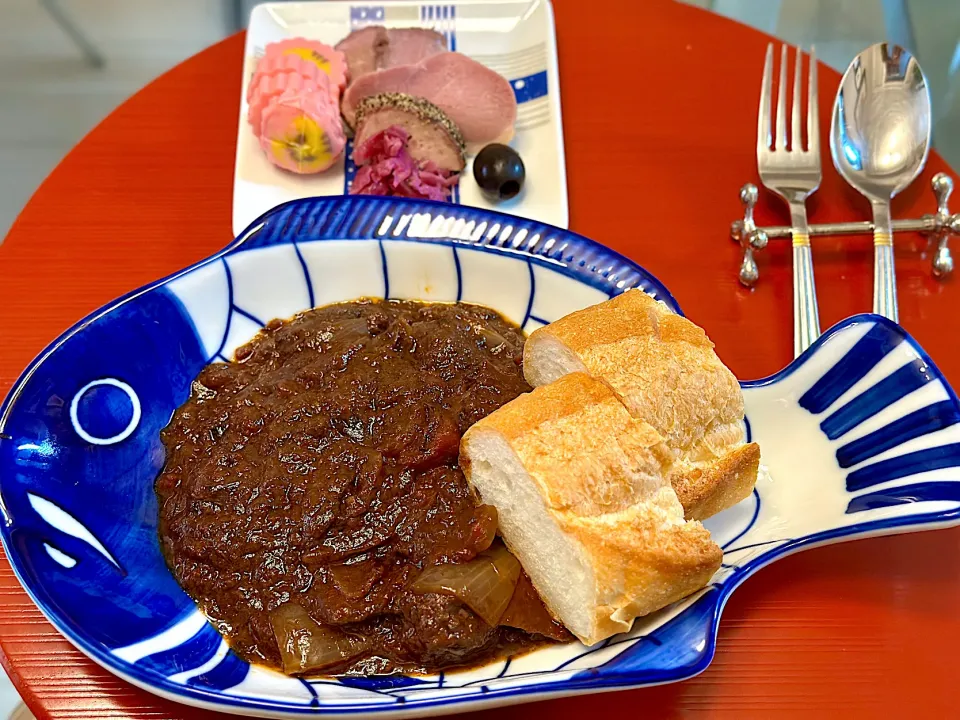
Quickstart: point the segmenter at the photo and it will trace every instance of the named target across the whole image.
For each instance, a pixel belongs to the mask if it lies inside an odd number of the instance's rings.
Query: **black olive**
[[[473,172],[477,184],[486,195],[494,199],[506,200],[515,197],[520,191],[523,185],[525,177],[525,170],[523,162],[518,153],[509,146],[501,144],[489,144],[479,152],[474,161]]]

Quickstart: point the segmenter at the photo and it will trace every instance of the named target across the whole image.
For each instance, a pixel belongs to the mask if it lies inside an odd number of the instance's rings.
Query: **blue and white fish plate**
[[[268,321],[316,306],[365,296],[481,303],[493,307],[528,331],[630,288],[640,288],[680,312],[668,290],[644,269],[590,240],[539,222],[449,204],[357,197],[296,200],[266,214],[219,254],[118,300],[78,323],[55,341],[27,368],[0,409],[0,492],[4,522],[0,530],[7,555],[23,586],[53,624],[83,652],[122,678],[162,696],[205,708],[275,717],[310,715],[432,715],[573,694],[683,680],[703,671],[713,658],[721,609],[734,589],[755,570],[796,550],[842,540],[954,525],[960,508],[960,407],[956,396],[926,354],[899,326],[874,315],[858,315],[838,324],[782,373],[743,384],[750,437],[759,442],[766,468],[752,496],[706,523],[725,551],[724,564],[705,590],[635,624],[632,631],[588,648],[574,641],[470,670],[437,675],[300,680],[242,662],[229,648],[167,571],[158,545],[154,481],[165,460],[159,433],[189,394],[191,381],[208,362],[226,359]]]
[[[233,232],[238,235],[261,214],[285,201],[312,196],[347,194],[357,169],[350,160],[353,144],[349,142],[341,160],[325,172],[301,176],[280,169],[268,162],[248,122],[247,85],[267,44],[295,37],[304,37],[333,46],[356,29],[371,25],[430,28],[444,34],[449,50],[460,52],[502,75],[511,83],[518,105],[514,139],[510,143],[523,158],[527,172],[523,191],[513,200],[493,204],[484,198],[473,177],[471,157],[451,198],[452,203],[497,210],[566,228],[569,219],[555,27],[551,0],[457,0],[443,4],[402,0],[342,2],[279,2],[257,5],[251,13],[245,47],[233,196]]]

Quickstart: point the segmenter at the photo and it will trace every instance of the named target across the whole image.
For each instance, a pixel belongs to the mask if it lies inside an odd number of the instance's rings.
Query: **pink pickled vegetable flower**
[[[360,166],[351,186],[350,193],[355,194],[394,196],[445,201],[449,199],[450,188],[458,182],[458,176],[439,169],[431,162],[417,163],[407,150],[408,133],[402,128],[393,126],[375,135],[354,150],[353,159]]]

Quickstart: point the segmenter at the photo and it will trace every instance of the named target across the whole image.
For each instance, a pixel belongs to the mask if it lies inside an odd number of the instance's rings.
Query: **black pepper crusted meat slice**
[[[365,141],[390,127],[399,126],[410,135],[406,149],[414,159],[420,162],[430,161],[440,169],[452,172],[460,172],[465,166],[463,137],[457,125],[441,110],[427,100],[402,93],[382,93],[365,98],[357,105],[355,147],[361,147]]]
[[[427,99],[442,110],[457,124],[470,151],[494,142],[507,143],[513,137],[517,114],[517,101],[514,89],[506,79],[484,65],[458,52],[445,52],[433,55],[414,64],[400,65],[370,73],[353,82],[346,90],[341,101],[341,112],[348,125],[355,128],[357,107],[364,98],[377,94],[398,92]]]

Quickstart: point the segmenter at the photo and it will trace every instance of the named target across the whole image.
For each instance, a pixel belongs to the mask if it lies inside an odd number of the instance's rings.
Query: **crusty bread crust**
[[[654,612],[705,587],[720,566],[723,552],[700,522],[672,524],[663,516],[668,514],[657,506],[638,505],[619,513],[591,518],[566,517],[562,523],[565,531],[580,540],[595,567],[597,588],[596,627],[591,635],[579,638],[588,646],[615,634],[629,631],[635,618]]]
[[[577,355],[588,372],[610,384],[633,415],[651,424],[666,440],[671,447],[696,454],[700,442],[713,427],[739,421],[744,413],[742,393],[735,377],[716,356],[713,345],[703,330],[685,318],[671,312],[642,291],[631,290],[603,303],[573,313],[533,332],[525,345],[524,368],[530,382],[531,354],[536,344],[546,337],[559,341]]]
[[[507,440],[537,484],[550,509],[587,517],[620,511],[633,505],[643,496],[659,489],[672,466],[672,456],[659,434],[647,424],[632,417],[606,385],[584,374],[574,373],[556,382],[520,396],[477,423],[467,432],[467,436],[483,429],[493,429]]]
[[[552,382],[567,372],[584,371],[609,384],[634,417],[650,423],[662,436],[674,455],[673,484],[689,518],[703,519],[744,499],[755,485],[759,454],[757,446],[743,446],[743,395],[734,374],[719,360],[706,333],[692,322],[672,312],[640,290],[630,290],[610,300],[566,316],[532,333],[524,347],[524,374],[533,386]]]
[[[657,432],[648,424],[633,417],[606,384],[583,373],[573,373],[519,397],[472,426],[461,443],[461,465],[469,482],[487,503],[488,479],[474,462],[481,445],[495,435],[507,443],[526,472],[554,525],[588,565],[590,607],[580,609],[589,615],[589,621],[572,618],[560,608],[568,587],[551,586],[537,569],[544,561],[500,523],[506,545],[517,555],[549,610],[585,643],[591,644],[630,628],[635,617],[655,611],[703,587],[720,566],[722,552],[699,522],[684,522],[683,509],[668,479],[674,457]]]
[[[696,465],[678,464],[671,475],[671,483],[684,509],[684,515],[687,520],[704,520],[738,503],[750,495],[756,483],[760,457],[759,445],[750,443],[735,448],[722,456],[715,462]]]

